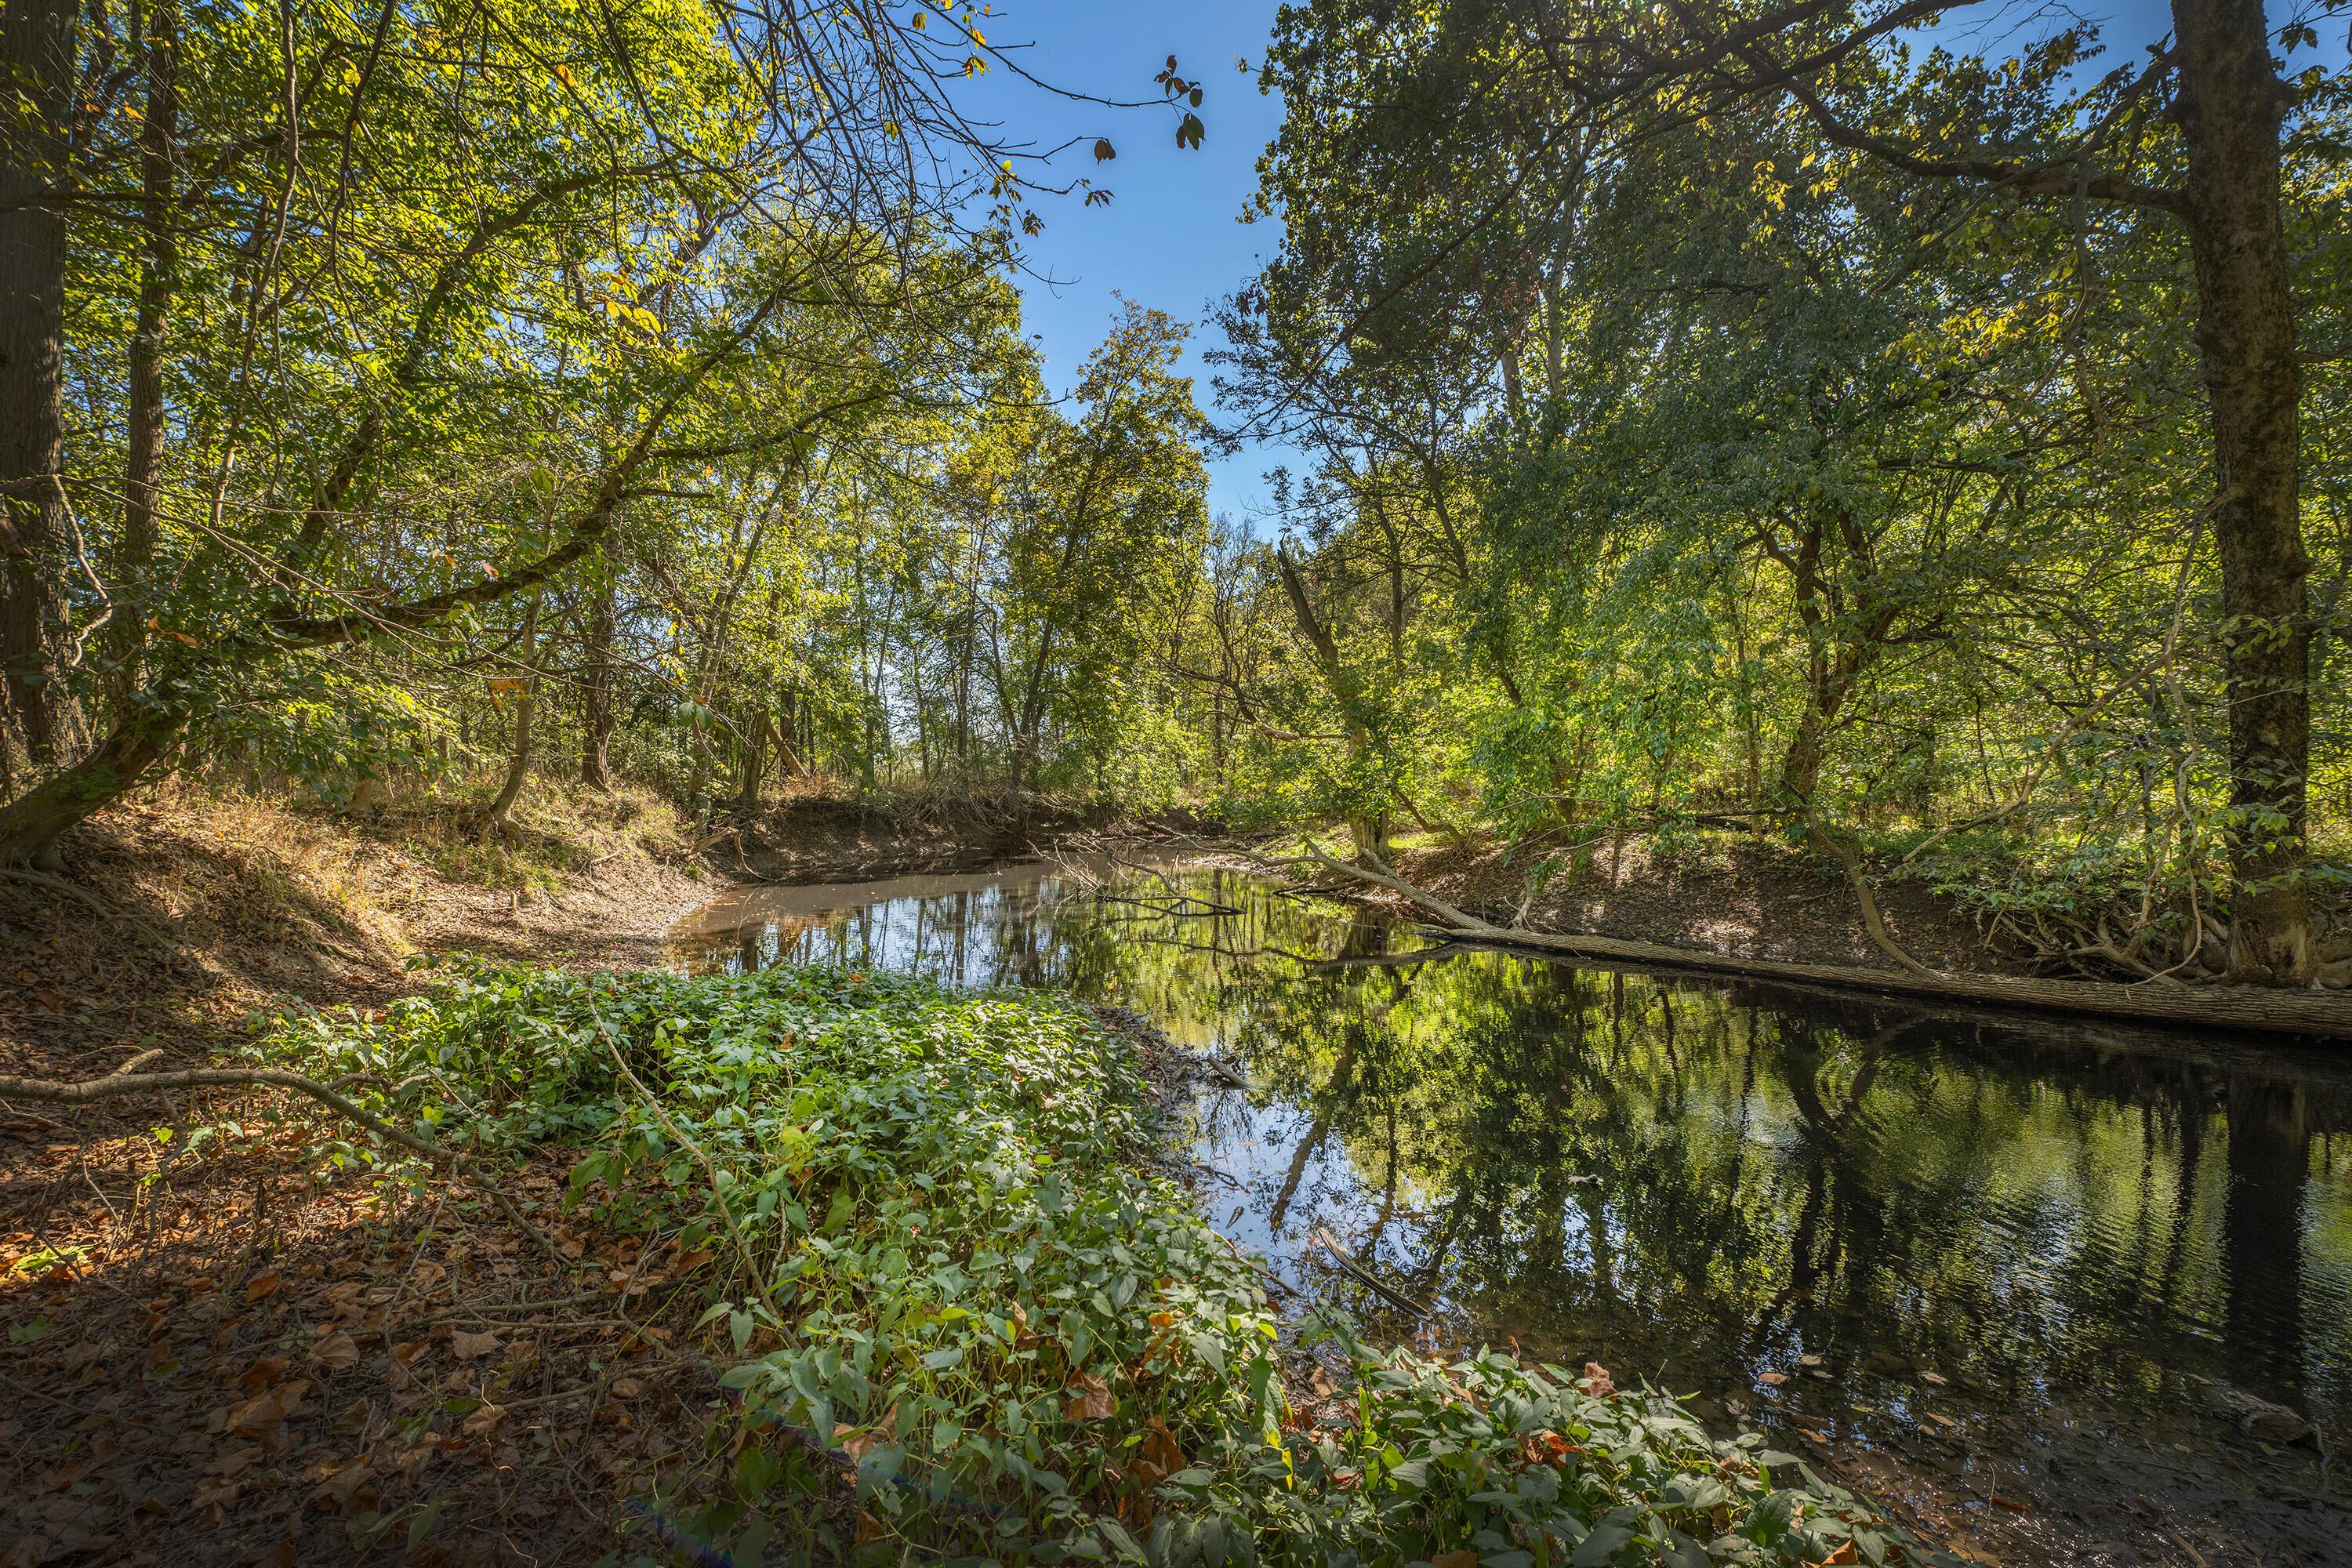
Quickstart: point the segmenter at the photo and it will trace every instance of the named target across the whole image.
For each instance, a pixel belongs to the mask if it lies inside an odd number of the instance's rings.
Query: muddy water
[[[2352,1513],[2315,1441],[2273,1443],[2296,1411],[2338,1452],[2352,1424],[2352,1059],[2238,1043],[1580,968],[1555,961],[1433,946],[1370,915],[1200,868],[1092,886],[1040,864],[982,873],[729,893],[673,933],[681,961],[701,968],[819,962],[913,972],[959,984],[1054,986],[1137,1009],[1186,1045],[1237,1063],[1250,1086],[1203,1089],[1190,1130],[1215,1220],[1301,1292],[1342,1301],[1396,1333],[1449,1344],[1511,1339],[1546,1359],[1590,1360],[1685,1394],[1720,1426],[1760,1426],[1965,1548],[2000,1562],[2276,1563],[2352,1562]],[[1338,1262],[1325,1236],[1428,1316],[1416,1321]]]

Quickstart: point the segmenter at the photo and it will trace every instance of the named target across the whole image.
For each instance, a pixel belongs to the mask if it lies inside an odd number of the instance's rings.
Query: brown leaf
[[[342,1370],[357,1364],[360,1359],[360,1352],[353,1338],[347,1332],[337,1331],[322,1337],[312,1346],[311,1358],[320,1367],[330,1370]]]
[[[1769,1386],[1778,1386],[1788,1382],[1788,1374],[1775,1371],[1759,1373],[1759,1382]]]
[[[1920,1375],[1922,1381],[1935,1386],[1940,1387],[1948,1385],[1948,1379],[1932,1371],[1923,1371]]]
[[[1807,1568],[1843,1568],[1846,1565],[1856,1563],[1859,1560],[1857,1550],[1853,1541],[1849,1540],[1841,1543],[1838,1549],[1817,1563],[1809,1564]]]
[[[68,1487],[79,1480],[91,1469],[91,1463],[85,1459],[72,1461],[34,1480],[28,1489],[31,1495],[38,1496]]]
[[[281,1354],[258,1358],[238,1378],[238,1384],[249,1394],[260,1392],[276,1384],[289,1366],[289,1359]]]
[[[1066,1418],[1075,1420],[1108,1417],[1115,1413],[1116,1404],[1103,1377],[1089,1373],[1077,1373],[1066,1394],[1064,1409]]]
[[[494,1331],[470,1332],[461,1331],[452,1334],[451,1353],[458,1360],[480,1359],[493,1355],[500,1349],[500,1342]]]
[[[1309,1379],[1309,1390],[1317,1398],[1328,1398],[1336,1392],[1336,1387],[1324,1368],[1318,1363]]]
[[[282,1283],[282,1275],[275,1270],[254,1277],[247,1284],[244,1292],[244,1300],[248,1303],[257,1302],[278,1290]]]
[[[1585,1393],[1597,1397],[1607,1397],[1616,1392],[1608,1370],[1596,1362],[1588,1361],[1585,1364],[1582,1384]]]
[[[225,1428],[241,1436],[261,1438],[272,1435],[282,1426],[286,1416],[286,1408],[277,1393],[257,1395],[230,1408]]]
[[[857,1516],[856,1542],[861,1545],[883,1539],[888,1532],[880,1521],[869,1512],[860,1511]]]
[[[634,1400],[643,1394],[643,1386],[635,1378],[622,1377],[614,1380],[610,1386],[609,1392],[614,1398],[624,1400]]]
[[[262,1449],[251,1444],[239,1444],[220,1450],[205,1467],[206,1473],[226,1479],[237,1474],[261,1458]]]
[[[478,1436],[490,1431],[505,1420],[508,1413],[505,1407],[491,1403],[485,1403],[465,1417],[460,1429],[469,1436]]]
[[[1800,1356],[1800,1365],[1808,1368],[1816,1368],[1822,1365],[1822,1359],[1817,1354],[1804,1354]]]
[[[366,1508],[377,1491],[370,1483],[373,1473],[365,1455],[340,1463],[330,1462],[319,1468],[320,1480],[310,1495],[314,1500],[326,1500],[347,1511]]]

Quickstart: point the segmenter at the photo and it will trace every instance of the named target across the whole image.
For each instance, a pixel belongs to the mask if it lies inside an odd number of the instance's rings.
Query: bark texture
[[[30,755],[41,764],[66,761],[79,736],[79,721],[64,680],[72,650],[66,585],[75,553],[61,473],[63,437],[60,399],[67,222],[61,199],[70,177],[69,132],[75,90],[78,6],[70,0],[8,0],[0,8],[0,68],[20,100],[14,112],[0,117],[0,500],[6,512],[0,531],[0,672],[10,713]]]
[[[2234,837],[2231,972],[2239,978],[2305,984],[2315,964],[2307,891],[2296,874],[2304,863],[2309,742],[2307,558],[2300,531],[2298,450],[2301,381],[2282,217],[2281,137],[2286,94],[2271,60],[2262,0],[2174,0],[2181,87],[2177,110],[2189,157],[2181,209],[2199,289],[2197,332],[2214,438],[2217,492],[2211,510],[2227,618],[2231,773],[2238,826]]]

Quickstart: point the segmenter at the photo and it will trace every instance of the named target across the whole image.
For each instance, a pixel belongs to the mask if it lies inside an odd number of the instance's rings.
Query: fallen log
[[[2206,1029],[2250,1031],[2316,1039],[2352,1040],[2352,996],[2336,992],[2251,986],[2193,985],[2167,980],[2126,984],[2028,978],[1933,970],[1895,970],[1760,959],[1596,935],[1538,931],[1484,921],[1401,879],[1383,864],[1363,865],[1310,852],[1291,858],[1249,857],[1270,870],[1310,864],[1329,874],[1385,889],[1436,919],[1430,934],[1465,943],[1530,950],[1576,958],[1889,994],[1931,997],[2000,1007],[2125,1019]]]

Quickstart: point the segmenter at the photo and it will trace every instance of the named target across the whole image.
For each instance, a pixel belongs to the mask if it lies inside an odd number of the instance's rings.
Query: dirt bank
[[[1757,959],[1891,969],[1894,962],[1865,934],[1852,890],[1834,866],[1769,841],[1723,834],[1667,852],[1643,835],[1598,846],[1583,863],[1564,868],[1530,893],[1533,874],[1547,854],[1544,847],[1495,844],[1402,849],[1395,859],[1403,879],[1484,918],[1549,931],[1609,936]],[[1884,883],[1877,894],[1888,928],[1906,949],[1932,968],[1999,973],[2030,973],[2018,955],[2000,951],[1950,900],[1915,881]]]
[[[1208,831],[1212,825],[1181,813],[1131,816],[1107,807],[1082,808],[1024,792],[974,794],[913,791],[889,796],[804,793],[765,803],[760,812],[716,825],[699,847],[703,864],[718,874],[740,880],[796,884],[872,880],[908,874],[976,870],[1005,859],[1100,838],[1124,839]]]

